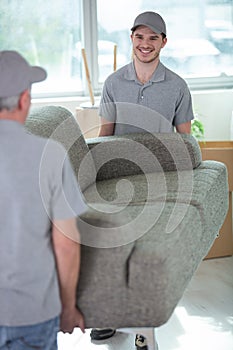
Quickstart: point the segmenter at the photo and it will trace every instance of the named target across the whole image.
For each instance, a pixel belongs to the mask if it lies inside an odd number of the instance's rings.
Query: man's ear
[[[28,89],[24,91],[23,91],[20,96],[18,105],[19,109],[24,110],[25,108],[27,109],[30,104],[30,93]]]
[[[163,39],[162,48],[166,46],[165,45],[167,44],[167,37],[166,37],[164,38]]]

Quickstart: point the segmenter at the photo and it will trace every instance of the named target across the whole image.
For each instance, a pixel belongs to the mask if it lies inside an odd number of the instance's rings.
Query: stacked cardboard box
[[[220,257],[229,256],[233,255],[233,243],[232,220],[232,202],[233,180],[233,141],[208,141],[204,142],[199,142],[201,148],[202,156],[203,160],[214,160],[222,162],[227,166],[228,173],[229,193],[229,207],[228,212],[222,227],[220,230],[219,235],[216,239],[206,258],[206,259]]]

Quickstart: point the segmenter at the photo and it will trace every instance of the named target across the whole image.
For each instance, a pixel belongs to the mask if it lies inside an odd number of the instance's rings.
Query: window
[[[143,11],[151,10],[159,12],[166,20],[168,42],[161,54],[161,61],[170,68],[185,78],[189,84],[191,88],[233,87],[233,0],[163,0],[158,3],[152,0],[37,0],[36,4],[30,0],[0,0],[0,49],[14,49],[19,51],[33,64],[41,65],[48,70],[48,78],[44,83],[34,84],[32,94],[37,95],[63,95],[69,96],[83,94],[87,85],[81,52],[81,48],[85,47],[92,84],[95,93],[100,93],[104,80],[114,69],[114,49],[117,49],[117,69],[131,60],[131,54],[130,29],[136,16]]]
[[[158,3],[153,0],[122,0],[114,1],[104,0],[97,0],[98,7],[98,37],[102,40],[111,40],[117,44],[119,56],[118,66],[121,66],[125,61],[129,62],[131,54],[129,35],[134,19],[140,12],[152,10],[161,14],[167,25],[167,35],[168,41],[165,47],[161,52],[161,60],[166,66],[179,74],[187,80],[191,86],[211,86],[233,84],[233,0],[163,0]],[[101,83],[102,74],[99,75]]]
[[[33,85],[32,93],[55,94],[64,93],[69,94],[75,91],[80,91],[83,89],[82,82],[82,71],[79,65],[74,62],[76,57],[74,53],[75,43],[79,41],[81,36],[81,1],[73,0],[39,0],[35,1],[27,0],[0,0],[0,50],[18,50],[31,64],[44,66],[48,73],[48,77],[45,82]]]

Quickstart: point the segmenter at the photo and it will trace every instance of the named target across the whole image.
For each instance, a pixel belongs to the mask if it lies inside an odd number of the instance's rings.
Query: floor
[[[167,324],[157,329],[155,333],[160,350],[233,350],[233,257],[222,258],[205,260],[200,265],[184,295]],[[134,336],[122,333],[118,333],[110,339],[95,344],[90,342],[89,329],[84,335],[76,328],[72,335],[59,333],[58,338],[59,350],[134,350]]]

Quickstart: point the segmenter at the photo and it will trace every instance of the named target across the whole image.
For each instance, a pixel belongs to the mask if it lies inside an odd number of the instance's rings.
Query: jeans
[[[0,326],[0,350],[27,350],[31,349],[38,350],[57,350],[57,334],[59,330],[59,316],[48,321],[30,326],[20,326],[16,327]]]

